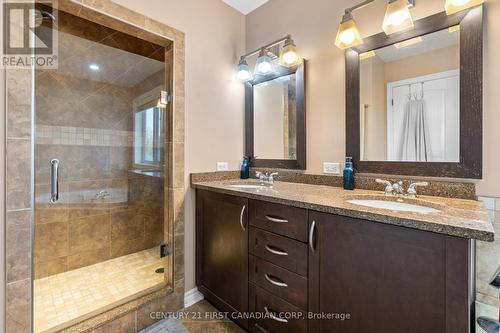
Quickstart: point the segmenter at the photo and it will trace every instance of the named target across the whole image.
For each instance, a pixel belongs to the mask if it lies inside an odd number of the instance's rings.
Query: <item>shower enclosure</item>
[[[167,114],[170,108],[168,96],[172,85],[171,65],[167,59],[170,49],[69,14],[59,10],[56,25],[48,15],[39,29],[58,29],[58,69],[35,70],[35,219],[33,260],[34,270],[34,332],[57,331],[150,292],[168,286],[172,270],[161,250],[171,241],[165,238],[172,234],[168,229],[165,182],[167,171],[166,154]]]

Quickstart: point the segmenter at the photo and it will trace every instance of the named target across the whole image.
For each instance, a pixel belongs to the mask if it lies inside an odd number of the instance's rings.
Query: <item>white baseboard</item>
[[[184,307],[186,308],[191,306],[199,302],[204,299],[204,296],[200,293],[196,287],[192,289],[186,292],[185,291],[184,302]]]

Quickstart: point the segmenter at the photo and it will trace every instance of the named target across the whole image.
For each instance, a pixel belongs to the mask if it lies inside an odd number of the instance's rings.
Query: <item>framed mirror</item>
[[[413,29],[390,35],[383,33],[365,39],[362,45],[346,52],[346,146],[347,156],[352,156],[358,172],[371,173],[480,179],[482,175],[482,58],[483,8],[480,6],[448,16],[444,12],[416,21]]]
[[[252,161],[251,166],[258,167],[267,167],[289,169],[306,169],[305,120],[305,60],[301,66],[290,69],[280,67],[274,74],[266,76],[260,76],[246,83],[245,88],[245,156],[256,156]]]

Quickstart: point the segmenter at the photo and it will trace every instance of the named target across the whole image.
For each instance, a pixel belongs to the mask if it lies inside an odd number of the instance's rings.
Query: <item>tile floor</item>
[[[229,320],[219,320],[209,319],[215,317],[209,313],[218,313],[218,310],[205,300],[202,301],[191,306],[182,311],[185,316],[183,318],[179,317],[179,319],[188,332],[193,333],[243,333],[246,332],[237,325]],[[210,314],[207,317],[206,314]]]
[[[70,325],[70,324],[99,312],[108,307],[112,307],[124,302],[140,293],[144,293],[164,282],[164,274],[155,273],[155,269],[164,266],[159,256],[157,247],[117,258],[89,266],[36,280],[34,282],[34,333],[51,332]]]

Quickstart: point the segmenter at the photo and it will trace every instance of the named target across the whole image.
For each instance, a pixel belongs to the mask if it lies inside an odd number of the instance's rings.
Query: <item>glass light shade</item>
[[[279,64],[284,67],[294,67],[300,64],[302,61],[297,51],[297,50],[296,46],[291,38],[290,38],[288,39],[287,39],[281,51],[280,56]]]
[[[414,26],[412,17],[408,7],[408,0],[397,0],[389,3],[387,8],[382,27],[385,33],[388,35],[405,30]]]
[[[258,58],[257,59],[255,69],[255,74],[258,75],[266,75],[271,74],[274,70],[274,68],[271,57],[267,54],[267,51],[263,50],[261,50],[261,51]]]
[[[252,79],[252,75],[249,68],[248,64],[244,58],[242,58],[239,63],[238,65],[237,72],[237,76],[238,80],[245,82],[246,82]]]
[[[445,8],[447,15],[450,15],[461,11],[481,4],[484,3],[484,0],[446,0],[445,7]]]
[[[363,41],[360,34],[355,22],[352,18],[348,20],[344,21],[340,24],[337,34],[335,42],[336,46],[341,49],[345,49],[356,46],[361,45]]]

